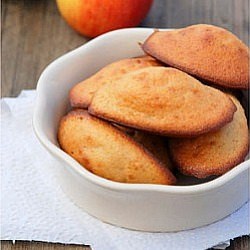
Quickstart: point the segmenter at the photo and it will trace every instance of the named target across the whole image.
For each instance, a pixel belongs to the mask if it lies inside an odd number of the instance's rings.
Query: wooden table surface
[[[45,67],[56,58],[65,53],[87,42],[89,39],[79,35],[69,28],[59,15],[54,0],[2,0],[2,79],[1,96],[17,96],[22,89],[31,89],[35,88],[39,76]],[[150,12],[147,17],[140,25],[145,27],[172,28],[176,28],[198,23],[208,23],[218,25],[229,29],[245,42],[249,46],[249,0],[155,0]],[[2,249],[61,249],[64,245],[57,244],[22,242],[17,242],[14,246],[11,242],[2,241]],[[228,249],[250,249],[250,241],[248,236],[234,240]],[[65,249],[90,249],[87,247],[69,245]]]

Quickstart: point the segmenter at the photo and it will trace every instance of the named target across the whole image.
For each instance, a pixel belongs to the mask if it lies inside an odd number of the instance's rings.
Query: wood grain
[[[51,0],[4,0],[2,6],[2,92],[2,96],[17,96],[22,89],[32,89],[36,87],[37,81],[42,71],[51,61],[69,51],[85,43],[88,39],[81,36],[76,33],[71,29],[67,25],[60,17],[55,5],[55,1]]]
[[[91,250],[91,246],[82,246],[70,244],[67,245],[63,244],[56,243],[38,242],[22,241],[18,241],[13,244],[13,242],[9,241],[1,241],[1,249],[4,250],[59,250],[63,249],[72,250]],[[227,250],[249,250],[250,248],[250,237],[248,236],[242,236],[244,237],[239,237],[235,239],[230,241],[230,246],[225,249]],[[213,248],[212,248],[208,250],[213,250]]]
[[[20,241],[14,243],[16,244],[14,244],[10,241],[1,241],[1,249],[4,250],[27,250],[25,249],[34,250],[62,250],[66,248],[66,249],[71,250],[89,250],[92,249],[88,246],[85,246],[70,244],[67,245],[58,243],[50,244],[52,243],[40,242]]]
[[[32,89],[36,87],[37,81],[41,73],[46,66],[56,58],[90,40],[79,35],[70,28],[59,15],[54,0],[3,0],[1,9],[2,17],[2,75],[1,96],[17,96],[22,89]],[[218,25],[226,28],[230,30],[242,39],[245,43],[249,45],[249,0],[190,0],[186,1],[182,0],[155,0],[150,12],[147,17],[140,25],[144,27],[173,28],[177,28],[197,23],[206,23]],[[44,243],[40,242],[18,242],[14,245],[9,241],[1,241],[2,249],[8,250],[35,249],[57,250],[64,248],[72,250],[89,249],[89,247],[83,246]],[[250,239],[248,235],[231,241],[231,245],[227,250],[246,250],[250,248]]]

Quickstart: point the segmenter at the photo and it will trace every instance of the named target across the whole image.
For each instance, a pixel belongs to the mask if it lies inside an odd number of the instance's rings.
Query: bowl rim
[[[44,91],[43,87],[47,77],[53,72],[54,68],[61,64],[63,64],[73,56],[77,55],[80,51],[88,49],[88,47],[93,46],[97,43],[102,42],[103,38],[118,36],[123,33],[139,32],[144,31],[154,31],[156,28],[126,28],[109,32],[95,38],[88,42],[56,59],[45,68],[40,77],[37,84],[37,94],[32,121],[34,132],[40,142],[50,153],[66,163],[76,173],[83,178],[87,179],[90,182],[106,189],[117,191],[154,191],[172,194],[193,194],[195,195],[204,192],[213,190],[225,185],[231,181],[237,176],[250,168],[250,159],[246,160],[224,174],[208,182],[200,184],[183,186],[168,185],[150,184],[135,184],[115,182],[96,175],[90,172],[82,166],[75,160],[48,139],[41,127],[39,121],[39,115],[41,107],[45,104],[46,99],[44,95]],[[169,29],[159,29],[162,30],[171,30]]]

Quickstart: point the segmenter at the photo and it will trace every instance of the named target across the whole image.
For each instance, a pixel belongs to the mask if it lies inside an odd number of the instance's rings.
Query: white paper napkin
[[[249,202],[233,214],[218,222],[201,228],[174,233],[149,233],[127,230],[104,223],[88,215],[69,200],[62,191],[57,181],[54,170],[54,165],[58,163],[52,158],[40,144],[33,133],[32,124],[32,114],[35,98],[35,91],[23,91],[18,98],[5,98],[1,100],[1,135],[2,139],[1,146],[1,240],[30,240],[91,245],[92,249],[98,250],[113,249],[121,250],[134,249],[173,249],[178,250],[193,249],[205,249],[242,235],[250,234],[249,223]],[[222,248],[228,245],[226,242]]]

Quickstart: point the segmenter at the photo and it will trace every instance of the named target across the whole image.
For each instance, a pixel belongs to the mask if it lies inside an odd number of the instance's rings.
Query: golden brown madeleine
[[[135,141],[139,143],[144,147],[151,153],[153,154],[153,156],[166,166],[168,169],[172,170],[173,168],[173,164],[171,163],[167,147],[166,142],[167,139],[164,137],[152,134],[147,133],[142,131],[138,131],[136,129],[131,137],[135,140]]]
[[[95,174],[108,179],[119,182],[132,183],[172,184],[175,183],[175,178],[171,172],[159,162],[146,150],[123,132],[106,122],[91,116],[85,110],[73,110],[61,120],[58,132],[58,140],[61,148],[75,159],[87,169]]]
[[[236,110],[236,107],[227,95],[220,91],[202,84],[198,80],[179,70],[173,68],[161,67],[149,67],[125,75],[121,78],[102,87],[96,92],[89,107],[88,111],[95,116],[127,126],[163,135],[168,135],[181,137],[194,136],[218,129],[233,119],[233,114]]]
[[[218,131],[202,135],[196,138],[184,139],[174,139],[170,140],[169,145],[172,157],[177,166],[182,173],[200,178],[205,178],[214,175],[222,175],[244,160],[248,152],[248,131],[247,122],[243,108],[236,98],[232,97],[233,101],[237,107],[237,111],[234,115],[233,121],[229,123],[219,130]]]
[[[230,32],[222,28],[211,25],[203,24],[198,24],[171,31],[156,31],[146,40],[142,47],[145,52],[163,62],[171,66],[175,67],[196,76],[224,87],[245,89],[249,88],[249,49],[243,42]]]
[[[141,56],[143,57],[132,58],[120,60],[106,66],[89,78],[79,83],[72,88],[69,95],[70,101],[72,107],[85,108],[89,105],[93,95],[97,90],[107,82],[109,82],[116,78],[121,76],[127,73],[132,71],[150,66],[158,66],[163,65],[157,61],[153,58],[149,56]]]
[[[172,170],[173,169],[173,165],[169,157],[168,149],[166,141],[167,141],[166,137],[160,136],[153,134],[147,133],[143,131],[139,131],[128,127],[125,127],[114,123],[111,125],[113,125],[131,137],[145,148],[158,160],[162,163],[164,164],[164,166]]]

